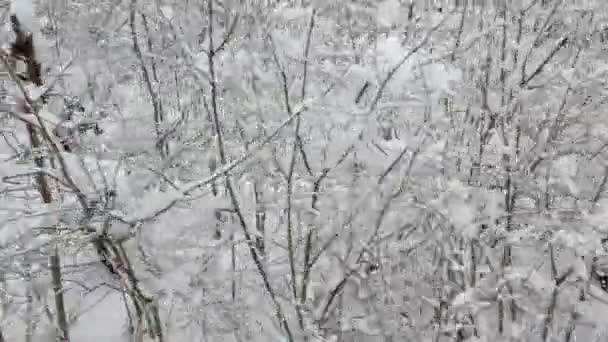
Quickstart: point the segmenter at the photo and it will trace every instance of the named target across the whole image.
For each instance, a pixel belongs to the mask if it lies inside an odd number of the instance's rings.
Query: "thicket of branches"
[[[144,341],[286,341],[568,341],[601,339],[608,297],[603,240],[606,236],[604,200],[608,176],[604,109],[606,24],[608,5],[598,0],[444,1],[234,1],[41,0],[35,3],[35,22],[27,26],[5,7],[2,58],[0,228],[1,302],[0,341],[106,341],[113,340]]]

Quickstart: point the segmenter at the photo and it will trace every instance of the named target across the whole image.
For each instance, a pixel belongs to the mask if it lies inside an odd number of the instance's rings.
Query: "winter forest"
[[[324,342],[465,342],[536,341],[543,342],[606,341],[608,334],[608,119],[604,118],[608,93],[608,1],[597,0],[0,0],[0,295],[0,342],[195,342]]]

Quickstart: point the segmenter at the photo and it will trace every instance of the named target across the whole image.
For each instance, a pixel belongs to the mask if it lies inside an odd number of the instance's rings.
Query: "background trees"
[[[7,70],[3,75],[2,172],[2,334],[6,340],[49,340],[65,331],[71,340],[282,340],[295,341],[506,340],[588,340],[601,331],[601,318],[608,305],[601,287],[604,223],[603,203],[606,178],[603,106],[605,68],[602,59],[606,5],[600,1],[457,1],[433,4],[414,1],[155,1],[44,1],[35,3],[36,24],[32,31],[45,86],[53,85],[43,109],[84,129],[73,136],[74,152],[61,152],[41,129],[41,147],[33,146],[16,103],[25,99],[17,84],[28,85]],[[54,201],[41,201],[36,175],[48,180]],[[14,41],[14,32],[4,31],[5,42]],[[96,123],[99,135],[86,129]]]

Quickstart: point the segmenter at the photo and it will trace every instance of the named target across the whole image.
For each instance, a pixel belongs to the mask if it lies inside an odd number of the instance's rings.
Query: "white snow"
[[[429,63],[427,54],[420,52],[409,57],[394,75],[389,84],[387,90],[397,93],[409,89],[420,91],[423,88],[429,97],[431,102],[435,103],[440,96],[453,93],[452,89],[463,79],[463,74],[461,70],[453,66],[443,63]],[[394,34],[387,37],[379,38],[376,48],[377,58],[377,67],[380,79],[383,79],[388,72],[402,61],[408,54],[412,47],[402,44],[402,39]]]
[[[160,10],[163,15],[164,16],[168,19],[170,20],[173,18],[174,14],[172,7],[168,6],[161,6]]]
[[[390,27],[393,25],[398,23],[403,17],[400,12],[400,8],[401,6],[398,0],[385,0],[378,5],[377,21],[380,26]]]
[[[34,6],[31,0],[12,0],[12,12],[16,14],[17,18],[22,26],[25,30],[33,33],[35,30],[35,11]]]

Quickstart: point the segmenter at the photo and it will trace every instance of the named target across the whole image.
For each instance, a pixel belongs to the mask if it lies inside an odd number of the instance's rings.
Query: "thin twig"
[[[250,233],[235,192],[230,176],[226,172],[224,176],[231,202],[246,240],[250,254],[263,281],[266,290],[270,296],[274,304],[277,316],[283,328],[287,334],[288,340],[291,342],[295,341],[288,323],[287,319],[279,302],[276,294],[270,283],[269,275],[267,274]],[[228,165],[223,139],[223,134],[219,117],[219,112],[217,100],[218,94],[214,54],[208,53],[208,70],[210,78],[211,96],[211,107],[220,159],[223,166]],[[213,0],[208,0],[208,24],[209,38],[208,51],[212,52],[215,49],[213,40],[214,28],[214,15]]]

